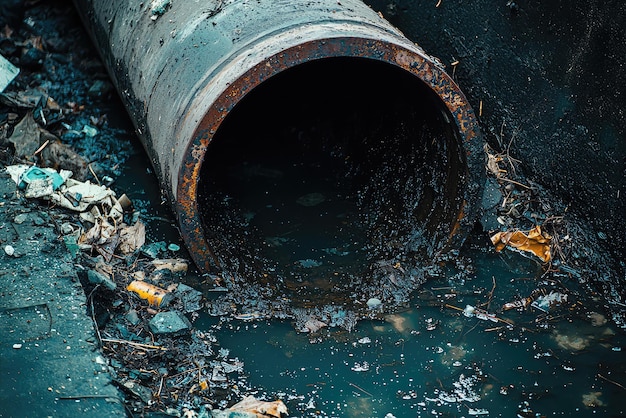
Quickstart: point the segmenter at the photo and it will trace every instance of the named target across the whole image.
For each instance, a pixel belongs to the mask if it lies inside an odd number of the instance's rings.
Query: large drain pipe
[[[211,151],[212,141],[229,115],[245,97],[285,72],[292,71],[297,82],[307,85],[318,74],[328,78],[348,67],[363,84],[350,91],[360,92],[359,101],[367,100],[366,90],[383,90],[397,78],[408,84],[393,85],[398,97],[403,96],[406,104],[422,102],[419,107],[438,120],[437,124],[445,133],[437,140],[442,142],[433,157],[439,161],[431,175],[430,198],[424,198],[415,219],[428,227],[421,230],[429,244],[429,254],[459,245],[475,220],[484,175],[482,141],[473,111],[458,87],[444,71],[441,64],[405,37],[375,12],[358,0],[175,0],[169,1],[75,0],[77,8],[105,63],[174,209],[183,238],[198,268],[206,272],[220,265],[220,259],[207,239],[210,227],[202,218],[202,176],[207,173],[203,165]],[[324,92],[332,100],[345,100],[342,84],[331,84],[334,90]],[[366,108],[376,107],[378,112],[395,112],[399,109],[386,103],[367,103]],[[296,71],[314,63],[313,71]],[[295,97],[296,101],[308,101],[310,97]],[[316,80],[316,86],[325,86],[324,80]],[[343,70],[344,81],[351,79]],[[240,119],[239,124],[252,123]]]

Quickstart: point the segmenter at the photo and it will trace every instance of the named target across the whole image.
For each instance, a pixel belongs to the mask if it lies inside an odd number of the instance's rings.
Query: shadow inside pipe
[[[286,70],[252,90],[229,114],[216,133],[206,153],[200,178],[199,204],[206,238],[219,260],[220,268],[240,283],[270,283],[289,293],[292,300],[305,306],[331,299],[335,301],[375,297],[400,301],[423,280],[422,270],[446,245],[461,210],[465,160],[456,126],[439,97],[412,74],[386,63],[359,58],[333,58],[308,63]]]

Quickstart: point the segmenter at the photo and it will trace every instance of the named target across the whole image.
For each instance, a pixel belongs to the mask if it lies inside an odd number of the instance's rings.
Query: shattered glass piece
[[[2,93],[6,88],[15,78],[19,74],[20,70],[19,68],[15,66],[3,56],[0,54],[0,93]]]

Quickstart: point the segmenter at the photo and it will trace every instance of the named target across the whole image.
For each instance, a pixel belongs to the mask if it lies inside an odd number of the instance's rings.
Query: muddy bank
[[[440,58],[457,81],[478,113],[486,139],[493,148],[520,161],[517,170],[525,173],[530,181],[545,188],[552,195],[551,202],[568,221],[577,241],[574,257],[590,268],[586,275],[603,294],[611,294],[614,302],[623,303],[620,288],[623,284],[626,228],[624,223],[626,182],[626,158],[624,97],[626,68],[618,57],[624,54],[626,42],[621,23],[626,16],[626,6],[620,1],[599,2],[591,0],[573,3],[562,1],[534,4],[510,1],[488,6],[458,1],[444,1],[427,5],[399,0],[395,1],[367,1],[371,6],[380,11],[409,37]]]
[[[626,253],[624,214],[626,210],[624,201],[626,160],[625,67],[619,58],[625,53],[626,40],[621,22],[626,18],[626,6],[620,1],[601,2],[590,0],[574,3],[566,1],[532,3],[509,1],[488,6],[453,0],[430,4],[398,0],[366,2],[381,12],[410,38],[441,59],[479,112],[484,134],[491,145],[510,154],[521,161],[531,179],[553,191],[563,199],[569,211],[579,215],[592,226],[602,245],[615,259],[617,268]]]

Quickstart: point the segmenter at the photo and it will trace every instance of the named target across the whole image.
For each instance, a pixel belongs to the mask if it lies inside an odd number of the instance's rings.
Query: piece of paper
[[[19,73],[19,69],[1,55],[0,56],[0,93],[2,93],[5,89],[15,78]]]

